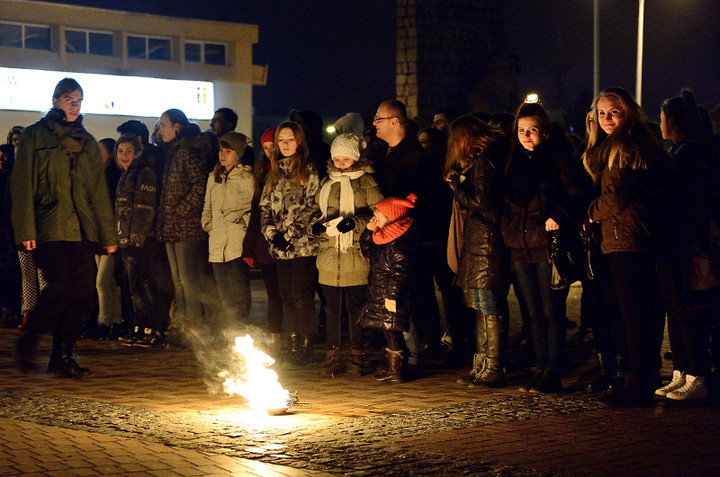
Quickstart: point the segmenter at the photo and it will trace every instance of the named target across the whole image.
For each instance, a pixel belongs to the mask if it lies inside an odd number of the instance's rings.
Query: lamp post
[[[600,48],[599,33],[600,0],[594,0],[593,5],[593,97],[597,97],[600,90],[600,56],[599,49]]]
[[[642,95],[642,78],[643,56],[644,25],[644,20],[645,0],[639,0],[638,22],[637,33],[637,52],[636,75],[636,94],[635,94],[638,105],[641,105]]]

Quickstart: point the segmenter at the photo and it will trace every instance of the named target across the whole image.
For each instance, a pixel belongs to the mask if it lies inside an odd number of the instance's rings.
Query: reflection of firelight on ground
[[[270,367],[274,363],[274,359],[262,351],[255,348],[253,340],[248,334],[243,337],[236,337],[233,349],[233,360],[239,360],[243,370],[238,377],[232,377],[228,371],[220,372],[219,376],[225,379],[223,384],[225,391],[228,395],[241,395],[247,402],[246,407],[248,411],[267,413],[281,413],[288,409],[290,398],[289,392],[282,387],[278,380],[278,376]]]

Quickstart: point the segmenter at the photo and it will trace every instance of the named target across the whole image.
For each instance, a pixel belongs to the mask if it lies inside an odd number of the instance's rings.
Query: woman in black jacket
[[[570,198],[578,194],[569,172],[571,147],[564,147],[568,141],[560,134],[553,134],[551,122],[543,107],[535,102],[521,105],[516,116],[510,156],[506,168],[502,233],[505,244],[510,250],[512,263],[531,319],[531,332],[536,361],[536,370],[528,384],[520,389],[532,392],[550,393],[562,391],[561,373],[566,334],[565,318],[558,303],[558,298],[551,290],[551,268],[548,258],[551,235],[563,229],[573,230]]]
[[[504,160],[507,154],[505,138],[489,126],[473,116],[465,115],[454,121],[449,133],[449,150],[445,171],[445,176],[454,192],[454,198],[465,216],[462,250],[454,284],[463,289],[464,303],[476,311],[476,352],[470,372],[458,381],[462,384],[501,386],[505,383],[502,362],[503,332],[506,326],[503,306],[506,275],[503,270],[503,259],[504,247],[500,230],[502,207],[501,181]]]

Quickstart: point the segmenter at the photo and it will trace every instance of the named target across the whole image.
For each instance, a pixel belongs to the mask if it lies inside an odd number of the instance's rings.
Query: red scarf
[[[392,222],[381,228],[376,228],[373,232],[373,241],[375,244],[382,245],[390,242],[401,236],[409,229],[412,224],[414,219],[410,217],[406,217],[393,222]]]

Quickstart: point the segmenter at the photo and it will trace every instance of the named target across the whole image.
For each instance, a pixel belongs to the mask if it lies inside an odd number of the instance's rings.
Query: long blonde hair
[[[281,153],[278,144],[278,138],[280,131],[287,128],[292,131],[297,144],[297,150],[291,163],[289,177],[291,185],[298,186],[307,186],[310,174],[308,168],[308,151],[306,145],[305,137],[301,128],[296,122],[288,121],[279,125],[276,129],[273,142],[274,146],[274,150],[270,162],[270,168],[264,190],[267,193],[271,192],[277,184],[283,174],[279,166]]]
[[[593,101],[592,106],[593,115],[588,128],[588,143],[583,156],[583,161],[585,168],[597,184],[602,169],[611,168],[649,169],[654,153],[662,150],[658,140],[648,127],[648,119],[645,112],[625,89],[617,87],[604,89]],[[597,107],[598,103],[601,98],[610,98],[617,101],[624,114],[623,120],[609,135],[600,127]]]

